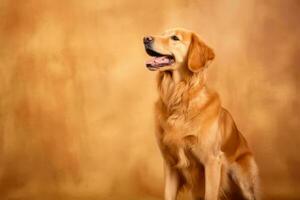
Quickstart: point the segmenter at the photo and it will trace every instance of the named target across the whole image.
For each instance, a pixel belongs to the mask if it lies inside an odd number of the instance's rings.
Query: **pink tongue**
[[[170,61],[167,57],[163,56],[161,57],[153,57],[149,60],[145,62],[147,63],[145,64],[155,66],[161,64],[168,64]]]

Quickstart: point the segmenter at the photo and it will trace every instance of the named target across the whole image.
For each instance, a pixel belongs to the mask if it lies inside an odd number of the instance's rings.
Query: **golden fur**
[[[251,200],[258,199],[258,172],[255,160],[249,148],[245,139],[237,128],[229,112],[221,106],[221,102],[217,93],[206,88],[206,71],[209,61],[213,60],[215,56],[213,50],[200,40],[198,35],[192,32],[181,29],[174,29],[166,32],[161,36],[155,36],[152,46],[154,50],[163,54],[170,54],[174,55],[176,62],[171,65],[158,68],[157,85],[159,96],[155,109],[156,123],[156,132],[157,140],[165,162],[165,200],[176,200],[179,189],[187,188],[191,191],[193,199],[216,200],[220,198],[235,199],[244,199]],[[180,39],[174,42],[171,38],[174,34]]]

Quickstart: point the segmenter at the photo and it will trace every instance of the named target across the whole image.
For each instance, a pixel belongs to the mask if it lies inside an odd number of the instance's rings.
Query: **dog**
[[[164,171],[165,183],[164,196],[165,200],[175,200],[182,188],[187,188],[194,200],[203,199],[207,200],[230,199],[259,200],[259,183],[258,168],[253,155],[245,139],[238,129],[230,113],[221,106],[220,99],[217,93],[207,88],[206,83],[207,66],[215,57],[214,51],[201,40],[198,34],[184,29],[173,29],[165,32],[161,35],[144,37],[143,41],[146,52],[152,58],[146,62],[146,67],[152,71],[157,71],[157,86],[159,98],[155,105],[156,138],[164,161]]]

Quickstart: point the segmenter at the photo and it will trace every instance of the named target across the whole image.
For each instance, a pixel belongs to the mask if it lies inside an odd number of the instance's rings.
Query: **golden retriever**
[[[227,110],[222,107],[217,93],[208,89],[206,85],[206,75],[208,63],[215,58],[214,51],[202,41],[196,33],[182,29],[172,29],[159,36],[146,36],[143,40],[146,52],[152,58],[145,64],[150,71],[158,71],[157,82],[159,97],[155,107],[157,141],[164,159],[165,181],[165,200],[175,200],[181,188],[188,188],[191,192],[191,196],[195,199],[215,200],[220,199],[237,199],[258,200],[258,169],[252,153],[245,139],[237,128],[233,119]]]

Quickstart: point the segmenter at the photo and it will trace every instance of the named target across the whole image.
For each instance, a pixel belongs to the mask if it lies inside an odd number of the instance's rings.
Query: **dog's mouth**
[[[158,52],[153,50],[152,48],[147,47],[145,48],[147,53],[147,54],[151,56],[151,60],[150,58],[147,62],[146,60],[146,66],[149,70],[154,71],[160,68],[165,66],[169,66],[173,64],[175,62],[175,58],[174,55],[162,54]]]

